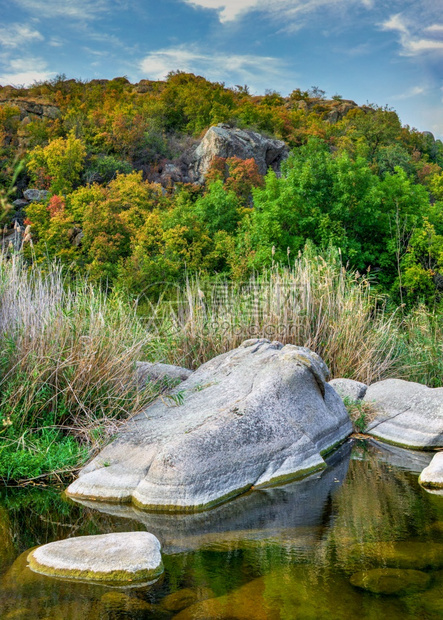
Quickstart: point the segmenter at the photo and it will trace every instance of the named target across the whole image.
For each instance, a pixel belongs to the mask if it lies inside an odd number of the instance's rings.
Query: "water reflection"
[[[207,513],[178,515],[143,512],[131,507],[90,503],[73,503],[52,490],[4,490],[0,497],[0,570],[4,573],[0,583],[0,615],[2,619],[71,620],[145,618],[266,620],[321,619],[335,620],[388,618],[395,620],[437,619],[443,616],[443,497],[428,494],[418,485],[417,475],[430,459],[430,455],[364,442],[354,445],[350,460],[350,442],[329,458],[329,469],[308,479],[272,489],[255,491]],[[146,529],[157,535],[163,543],[165,571],[164,578],[149,588],[125,590],[52,579],[32,573],[26,566],[27,549],[36,545],[69,536],[135,530]],[[392,581],[393,576],[403,584],[408,577],[412,585],[395,591]]]
[[[308,478],[278,487],[252,491],[226,504],[202,513],[153,513],[140,510],[131,505],[121,505],[75,500],[81,504],[107,514],[132,520],[141,524],[149,531],[158,537],[165,553],[175,553],[208,547],[226,550],[249,547],[255,543],[277,541],[279,545],[289,548],[301,548],[314,545],[321,534],[321,528],[329,525],[328,508],[332,497],[346,478],[352,447],[350,442],[345,444],[327,459],[328,468],[321,473]]]

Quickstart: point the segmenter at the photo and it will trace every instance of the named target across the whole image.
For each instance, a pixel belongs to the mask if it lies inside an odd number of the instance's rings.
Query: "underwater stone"
[[[178,612],[200,601],[203,601],[214,597],[213,591],[209,588],[201,587],[203,588],[184,588],[168,595],[161,600],[161,607],[170,612]]]
[[[407,593],[426,589],[430,583],[431,579],[429,575],[421,571],[408,569],[382,568],[375,569],[358,572],[351,576],[350,583],[354,586],[378,594],[396,594],[401,595]]]
[[[109,583],[145,583],[155,580],[163,571],[163,567],[160,550],[160,544],[157,538],[148,532],[121,533],[79,537],[53,542],[37,548],[28,555],[29,568],[33,571],[43,575],[83,580],[98,581]]]
[[[407,569],[425,570],[431,568],[439,568],[443,567],[443,543],[430,543],[414,541],[410,541],[402,542],[387,542],[367,543],[356,545],[349,551],[357,557],[366,556],[366,563],[381,564],[387,567]]]

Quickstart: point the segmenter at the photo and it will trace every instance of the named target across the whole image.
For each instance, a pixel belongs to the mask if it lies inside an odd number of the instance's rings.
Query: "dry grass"
[[[190,280],[182,290],[176,289],[172,299],[147,306],[145,314],[148,330],[157,335],[158,355],[166,361],[194,368],[216,355],[232,349],[248,338],[261,337],[309,347],[321,355],[328,365],[333,377],[346,377],[369,383],[391,375],[396,361],[398,327],[394,317],[387,315],[381,300],[374,297],[367,280],[344,270],[337,256],[326,259],[308,254],[299,258],[291,269],[272,268],[242,284],[223,281],[218,283]]]
[[[110,297],[86,282],[68,283],[60,267],[52,264],[43,269],[36,267],[26,270],[17,256],[10,261],[0,260],[0,424],[13,427],[15,436],[29,428],[60,427],[81,437],[88,444],[94,446],[102,434],[112,433],[121,420],[141,409],[152,397],[148,390],[138,391],[134,384],[134,362],[144,357],[143,352],[148,340],[146,332],[136,316],[135,309],[116,296]]]

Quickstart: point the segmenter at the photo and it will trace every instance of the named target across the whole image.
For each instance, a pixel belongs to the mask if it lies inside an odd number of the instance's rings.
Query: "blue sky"
[[[171,70],[189,71],[229,85],[248,85],[252,93],[262,94],[267,89],[276,90],[287,96],[295,88],[307,89],[314,85],[326,91],[328,96],[338,94],[362,104],[369,102],[392,107],[398,111],[402,123],[443,136],[443,0],[268,0],[0,0],[0,84],[28,85],[35,80],[45,80],[60,74],[85,80],[126,76],[133,82],[144,78],[161,79]]]

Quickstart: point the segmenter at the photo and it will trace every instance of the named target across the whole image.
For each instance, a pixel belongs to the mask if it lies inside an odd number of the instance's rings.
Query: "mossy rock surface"
[[[351,576],[350,583],[354,586],[376,594],[399,595],[425,590],[430,584],[431,580],[431,576],[419,570],[387,568],[378,568],[370,570],[361,571]]]
[[[47,544],[37,548],[28,555],[29,568],[34,572],[48,576],[114,584],[148,583],[158,578],[163,571],[163,567],[160,550],[160,544],[157,538],[148,532],[130,532],[92,536],[87,536],[68,539]]]
[[[396,617],[397,608],[397,599],[377,599],[371,600],[371,615],[366,615],[362,610],[362,593],[352,587],[345,578],[329,575],[325,577],[305,566],[279,569],[251,581],[221,596],[196,603],[174,616],[174,620],[349,620],[364,618],[368,620]]]
[[[214,597],[213,591],[209,588],[201,587],[203,588],[184,588],[168,595],[161,601],[161,607],[170,612],[178,612],[200,601],[203,601]]]
[[[364,556],[366,565],[371,564],[374,568],[381,567],[421,570],[443,568],[443,543],[429,543],[414,541],[406,542],[388,542],[366,543],[362,545],[355,545],[351,550],[350,556],[355,555],[355,557],[360,559]]]

